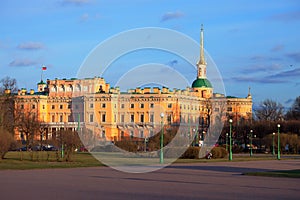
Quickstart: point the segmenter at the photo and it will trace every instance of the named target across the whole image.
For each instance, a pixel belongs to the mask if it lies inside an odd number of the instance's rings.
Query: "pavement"
[[[300,159],[295,159],[291,160],[276,160],[233,162],[216,162],[180,164],[173,164],[165,168],[149,173],[136,173],[136,174],[121,172],[108,167],[75,168],[69,169],[13,170],[6,170],[0,171],[0,200],[8,200],[20,199],[24,200],[31,199],[47,200],[66,199],[78,200],[87,199],[170,199],[174,200],[181,199],[299,199],[300,195],[300,191],[299,187],[300,179],[294,178],[260,177],[243,175],[243,173],[260,171],[279,170],[300,169]]]

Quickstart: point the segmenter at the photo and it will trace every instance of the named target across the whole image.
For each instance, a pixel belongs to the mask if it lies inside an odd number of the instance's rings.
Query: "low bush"
[[[225,158],[227,156],[227,152],[225,148],[223,147],[213,147],[215,148],[211,149],[212,157],[215,158]]]
[[[175,147],[177,148],[164,148],[164,157],[169,158],[177,158],[181,157],[182,153],[183,151],[184,153],[185,148]]]
[[[4,158],[6,153],[7,153],[14,143],[13,135],[7,131],[5,130],[0,130],[0,159],[3,159]]]
[[[138,150],[138,145],[133,141],[127,140],[123,140],[121,141],[117,141],[116,140],[115,145],[118,147],[123,150],[130,152],[137,152]]]
[[[188,147],[188,149],[184,152],[180,158],[189,159],[198,159],[199,157],[199,153],[201,148],[199,147]]]

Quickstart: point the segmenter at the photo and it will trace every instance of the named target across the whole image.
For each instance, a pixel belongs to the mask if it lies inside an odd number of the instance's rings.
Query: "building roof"
[[[43,80],[42,79],[38,84],[38,85],[45,84],[47,83],[43,82]]]
[[[202,87],[208,88],[212,88],[212,85],[208,79],[204,78],[197,78],[192,84],[192,88],[204,88]]]

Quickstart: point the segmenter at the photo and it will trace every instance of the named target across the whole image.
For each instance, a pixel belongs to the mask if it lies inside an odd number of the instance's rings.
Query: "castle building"
[[[248,120],[252,118],[252,98],[250,92],[246,98],[226,97],[221,94],[213,94],[213,86],[206,76],[206,71],[207,65],[204,54],[203,33],[203,28],[201,28],[200,47],[200,57],[197,63],[197,76],[190,87],[183,89],[175,89],[171,90],[165,87],[148,87],[131,89],[126,92],[121,92],[118,87],[112,87],[101,77],[78,79],[74,78],[70,79],[57,79],[38,82],[38,91],[21,89],[16,96],[15,105],[17,111],[22,111],[33,113],[41,123],[45,124],[45,131],[41,137],[43,140],[50,139],[56,136],[57,131],[64,129],[76,130],[84,127],[92,131],[95,138],[100,140],[113,141],[121,140],[128,137],[135,138],[146,138],[155,135],[161,127],[162,123],[167,126],[175,126],[184,122],[184,124],[192,124],[198,130],[202,129],[217,118],[212,112],[226,112],[225,116],[230,117],[237,121],[243,119]],[[16,139],[24,139],[24,134],[20,131],[16,130]],[[226,106],[220,103],[226,101]],[[221,119],[224,121],[226,117]]]

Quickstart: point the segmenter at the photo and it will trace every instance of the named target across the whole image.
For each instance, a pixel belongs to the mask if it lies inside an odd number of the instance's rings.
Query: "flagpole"
[[[43,71],[47,69],[45,65],[42,65],[41,79],[41,82],[43,82]]]
[[[43,80],[43,68],[42,66],[41,73],[41,83]]]

